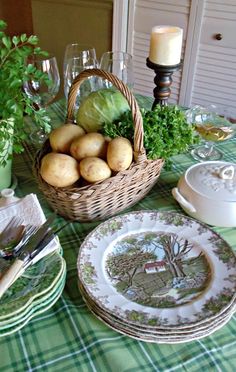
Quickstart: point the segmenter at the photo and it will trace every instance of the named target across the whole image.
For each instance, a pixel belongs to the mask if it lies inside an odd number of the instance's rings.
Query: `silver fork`
[[[22,224],[23,221],[22,218],[15,216],[9,221],[9,222],[4,229],[0,234],[0,249],[2,249],[8,245],[13,243],[14,241],[19,239],[21,236],[24,230],[24,226]]]
[[[31,236],[34,235],[39,228],[39,226],[36,226],[28,225],[25,227],[25,231],[21,239],[20,240],[13,249],[13,257],[16,257],[21,249],[28,241]]]

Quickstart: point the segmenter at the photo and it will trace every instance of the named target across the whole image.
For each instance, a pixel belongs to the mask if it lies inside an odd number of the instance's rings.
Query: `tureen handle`
[[[224,166],[220,168],[219,174],[220,178],[225,179],[233,179],[234,175],[234,166],[232,165],[226,165],[228,166]]]
[[[195,207],[189,202],[185,199],[179,191],[177,187],[176,187],[172,189],[172,194],[176,201],[185,209],[189,212],[191,213],[195,213],[196,211]]]

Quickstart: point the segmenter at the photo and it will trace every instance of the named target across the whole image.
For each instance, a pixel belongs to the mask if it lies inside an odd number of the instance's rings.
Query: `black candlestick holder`
[[[172,73],[180,69],[182,65],[182,61],[178,64],[169,66],[156,64],[152,62],[147,57],[146,63],[147,67],[153,69],[156,75],[154,79],[154,82],[156,86],[153,91],[153,94],[155,99],[152,106],[152,111],[157,104],[163,105],[167,105],[168,103],[168,99],[171,93],[171,91],[170,87],[172,83]]]

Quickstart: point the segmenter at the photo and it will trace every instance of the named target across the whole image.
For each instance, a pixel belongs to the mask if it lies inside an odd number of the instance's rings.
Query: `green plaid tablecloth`
[[[0,371],[6,372],[11,371],[46,371],[113,372],[192,371],[223,371],[228,372],[236,370],[236,316],[233,316],[229,323],[212,335],[197,341],[174,345],[155,344],[138,341],[113,331],[91,314],[84,303],[77,286],[77,273],[76,262],[80,245],[85,237],[98,223],[85,223],[73,222],[60,232],[59,236],[67,264],[67,277],[65,289],[62,296],[52,308],[44,313],[34,318],[22,329],[11,335],[0,338]],[[132,210],[147,209],[156,209],[183,212],[171,195],[171,190],[176,184],[181,174],[194,162],[189,154],[175,157],[172,171],[162,170],[161,175],[156,185],[144,199],[133,207]],[[36,149],[30,144],[24,154],[14,158],[14,173],[18,181],[16,193],[20,198],[29,193],[37,193],[40,203],[47,217],[52,213],[43,195],[39,192],[32,173],[32,164]],[[63,102],[54,103],[48,110],[55,126],[64,121],[66,108]],[[231,140],[219,146],[223,151],[225,161],[236,161],[236,140]],[[236,250],[236,228],[214,228],[232,247]],[[150,107],[153,99],[142,99],[138,97],[140,106]],[[65,221],[62,217],[58,217],[53,227],[61,227]]]

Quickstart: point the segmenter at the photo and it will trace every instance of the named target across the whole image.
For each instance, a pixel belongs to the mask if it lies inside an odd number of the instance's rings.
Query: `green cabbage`
[[[77,112],[76,119],[77,123],[84,128],[86,132],[95,132],[101,130],[104,124],[110,123],[117,119],[121,114],[129,110],[129,106],[127,101],[120,91],[111,88],[109,89],[101,89],[97,91],[90,93],[84,100],[81,104]]]

